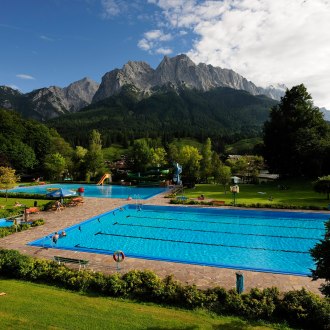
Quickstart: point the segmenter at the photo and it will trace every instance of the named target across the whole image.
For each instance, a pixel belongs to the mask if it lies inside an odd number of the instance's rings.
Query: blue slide
[[[174,163],[174,169],[173,182],[177,185],[181,185],[182,183],[180,176],[180,175],[182,172],[182,166],[177,163]]]

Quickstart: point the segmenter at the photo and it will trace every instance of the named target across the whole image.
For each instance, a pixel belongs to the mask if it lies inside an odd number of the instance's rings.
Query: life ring
[[[122,262],[125,258],[125,256],[123,252],[119,250],[118,250],[114,252],[113,257],[114,261],[118,262]]]

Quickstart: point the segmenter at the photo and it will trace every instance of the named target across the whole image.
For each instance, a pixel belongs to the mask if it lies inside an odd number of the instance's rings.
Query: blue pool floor
[[[94,253],[111,254],[117,250],[122,250],[128,256],[132,257],[221,267],[306,276],[310,274],[310,269],[314,267],[309,251],[324,234],[324,222],[329,215],[300,212],[282,212],[193,208],[143,205],[141,209],[136,205],[128,204],[121,208],[115,209],[87,220],[77,225],[65,229],[67,236],[58,240],[55,245],[51,239],[53,232],[29,245],[49,247],[60,249],[84,251]]]

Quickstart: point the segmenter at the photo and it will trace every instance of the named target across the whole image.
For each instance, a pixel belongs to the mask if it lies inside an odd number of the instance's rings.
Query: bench
[[[177,196],[176,199],[179,200],[184,201],[188,199],[186,196]]]
[[[59,256],[54,256],[53,259],[55,261],[59,263],[57,264],[66,263],[79,264],[79,269],[80,271],[82,265],[85,269],[85,266],[90,262],[87,260],[79,259],[63,257]]]
[[[214,205],[225,205],[225,201],[218,200],[214,200],[210,202]]]

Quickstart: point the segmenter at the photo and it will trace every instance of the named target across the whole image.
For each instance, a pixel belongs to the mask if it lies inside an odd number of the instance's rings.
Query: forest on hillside
[[[95,129],[101,133],[104,147],[109,146],[113,143],[119,143],[126,146],[137,138],[161,138],[164,144],[170,142],[175,138],[192,137],[202,142],[208,137],[215,141],[220,139],[224,143],[236,142],[241,139],[255,137],[261,135],[263,123],[267,120],[271,106],[278,102],[263,96],[254,96],[244,91],[239,91],[228,88],[217,88],[207,92],[202,92],[195,90],[183,89],[178,93],[172,90],[154,94],[148,98],[141,99],[137,93],[127,85],[119,94],[85,108],[78,113],[66,115],[49,121],[47,125],[54,128],[71,144],[86,146],[88,142],[87,133]]]

